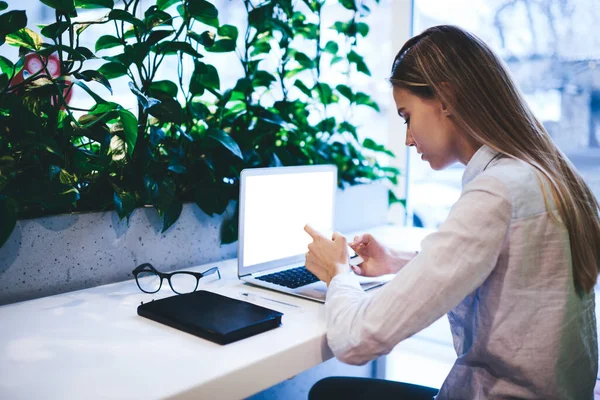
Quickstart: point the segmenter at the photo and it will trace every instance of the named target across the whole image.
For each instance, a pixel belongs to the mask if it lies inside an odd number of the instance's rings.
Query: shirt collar
[[[492,159],[498,155],[498,152],[497,152],[486,145],[482,145],[475,153],[470,160],[467,165],[463,174],[462,179],[462,185],[463,187],[471,181],[478,175],[485,170],[485,169],[492,160]]]

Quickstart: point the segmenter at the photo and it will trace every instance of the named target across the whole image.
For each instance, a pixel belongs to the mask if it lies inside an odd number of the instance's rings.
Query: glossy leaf
[[[214,32],[206,31],[201,34],[197,34],[197,33],[192,31],[188,31],[188,36],[195,40],[196,41],[200,44],[206,47],[210,47],[214,45],[215,39],[216,36]]]
[[[18,206],[17,202],[13,199],[3,195],[0,195],[0,246],[1,248],[11,235],[16,225],[17,218],[18,214]]]
[[[114,0],[75,0],[75,5],[77,8],[90,9],[103,8],[107,8],[111,9],[114,8]]]
[[[7,75],[8,77],[12,77],[12,75],[14,64],[4,56],[0,56],[0,72]]]
[[[330,53],[334,55],[336,55],[339,50],[339,47],[337,43],[333,41],[328,41],[324,49],[324,51]]]
[[[138,121],[136,117],[128,110],[121,109],[118,111],[122,123],[126,141],[127,145],[127,151],[130,157],[132,156],[135,146],[137,140],[138,130]]]
[[[0,15],[0,36],[16,32],[21,29],[25,28],[27,25],[27,19],[26,12],[18,10],[13,10]]]
[[[272,75],[266,71],[258,71],[255,75],[253,80],[252,81],[253,86],[256,87],[269,87],[272,83],[276,81],[276,78]]]
[[[4,1],[0,1],[0,11],[2,11],[8,8],[8,4]],[[0,246],[1,248],[1,243]]]
[[[301,90],[304,94],[310,98],[312,98],[312,94],[311,89],[308,88],[302,81],[297,79],[294,83],[294,86]]]
[[[111,85],[107,78],[99,71],[93,70],[86,70],[79,73],[74,73],[74,76],[78,78],[78,79],[82,79],[86,81],[95,81],[101,84],[107,88],[111,94],[113,94]]]
[[[136,205],[135,197],[130,193],[125,192],[119,193],[115,192],[113,196],[113,201],[115,208],[120,220],[127,218],[128,220]]]
[[[119,9],[113,9],[108,15],[109,20],[117,20],[126,22],[131,24],[145,31],[145,26],[143,22],[139,19],[135,17],[127,11]]]
[[[218,40],[210,47],[206,47],[206,50],[210,52],[217,53],[221,53],[234,51],[236,47],[236,43],[234,40],[228,39],[221,39],[223,40]]]
[[[354,93],[353,93],[351,88],[346,85],[341,85],[341,84],[337,86],[336,87],[337,91],[345,97],[351,102],[354,102]]]
[[[52,8],[62,12],[65,13],[69,14],[75,10],[74,0],[40,0],[42,3]]]
[[[195,62],[195,67],[190,83],[190,92],[193,94],[202,94],[205,88],[210,88],[218,90],[220,89],[220,81],[218,73],[215,67],[211,65],[198,61]]]
[[[359,55],[354,51],[350,51],[348,55],[348,61],[355,64],[358,71],[363,73],[371,77],[371,73],[369,69],[364,61],[363,57]]]
[[[163,224],[162,233],[168,230],[175,222],[179,217],[182,211],[183,204],[177,199],[172,199],[168,207],[164,210],[163,215]]]
[[[355,0],[339,0],[339,3],[344,7],[347,9],[355,11],[357,10],[356,4]]]
[[[386,154],[392,157],[395,157],[393,153],[389,150],[385,148],[385,146],[378,144],[370,138],[366,138],[363,142],[363,147],[377,152],[381,152]]]
[[[114,79],[123,76],[127,74],[127,67],[120,63],[114,62],[110,62],[102,65],[98,70],[102,75],[108,79]]]
[[[157,81],[151,83],[149,87],[149,94],[154,97],[158,97],[162,95],[165,95],[173,98],[177,96],[178,92],[178,88],[176,84],[172,82],[167,80]]]
[[[40,33],[44,36],[51,39],[57,38],[63,34],[68,28],[69,24],[64,21],[56,22],[48,25],[41,29]]]
[[[217,32],[220,38],[225,38],[233,40],[234,42],[237,40],[238,36],[238,30],[235,26],[229,25],[224,25],[220,27],[219,27]]]
[[[171,6],[175,4],[181,3],[181,0],[157,0],[156,4],[159,10],[164,10]]]
[[[115,37],[111,35],[104,35],[99,38],[98,39],[95,44],[95,51],[112,48],[114,47],[123,45],[122,41]]]
[[[39,35],[33,31],[28,28],[23,28],[19,30],[6,36],[6,43],[15,46],[21,46],[31,50],[39,50],[43,41]]]
[[[212,138],[220,143],[232,153],[232,154],[241,159],[244,159],[240,148],[237,142],[230,136],[224,131],[219,129],[211,129],[208,133],[208,137]]]
[[[374,109],[375,111],[380,112],[380,109],[378,105],[375,101],[371,99],[371,97],[364,93],[360,92],[355,94],[355,103],[361,105],[365,105]]]
[[[173,41],[163,42],[156,45],[155,50],[157,53],[164,54],[175,54],[178,52],[182,52],[190,55],[197,58],[201,58],[204,56],[197,52],[189,43],[185,42]]]
[[[205,24],[213,27],[218,28],[219,24],[218,17],[218,10],[214,5],[209,2],[205,0],[196,0],[188,2],[188,11],[193,18]]]
[[[170,36],[176,32],[173,30],[155,30],[150,33],[150,34],[147,40],[146,41],[149,45],[153,45]]]

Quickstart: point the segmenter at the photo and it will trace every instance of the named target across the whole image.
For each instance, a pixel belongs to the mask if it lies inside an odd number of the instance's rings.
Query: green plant
[[[333,24],[341,40],[322,43],[322,12],[325,0],[242,1],[248,13],[248,26],[238,47],[238,28],[220,24],[217,8],[207,0],[158,0],[143,11],[140,0],[124,0],[120,9],[110,0],[41,0],[55,10],[55,22],[40,29],[47,42],[27,27],[25,11],[11,11],[0,15],[0,41],[20,47],[20,57],[16,64],[0,56],[0,246],[6,241],[18,219],[63,212],[114,209],[125,219],[140,205],[153,204],[163,219],[163,232],[179,218],[183,202],[192,201],[208,214],[220,214],[237,197],[239,172],[246,167],[332,163],[338,165],[340,186],[385,178],[396,184],[399,170],[379,166],[372,152],[391,152],[369,139],[359,142],[356,126],[350,121],[353,107],[379,108],[366,93],[354,92],[348,83],[331,87],[322,78],[323,66],[347,64],[346,76],[370,73],[362,57],[356,52],[356,41],[368,34],[368,25],[360,21],[369,11],[363,2],[340,0],[341,5],[352,12],[353,18]],[[237,50],[245,74],[230,88],[222,88],[217,68],[201,60],[206,53],[225,53]],[[125,75],[138,104],[135,114],[115,102],[103,99],[112,89],[110,81]],[[74,86],[84,90],[95,102],[88,110],[75,107],[65,100]],[[96,40],[94,51],[79,45],[81,37],[93,25],[103,25],[106,33]],[[177,80],[157,80],[157,74],[168,59],[177,60]],[[99,20],[81,21],[76,12],[83,8],[107,8],[107,14]],[[36,74],[21,73],[27,57],[36,57],[43,66]],[[224,228],[222,242],[233,242],[237,237],[235,216]],[[53,54],[57,54],[61,73],[54,77],[47,66]],[[86,66],[100,55],[106,62],[97,70]],[[103,84],[105,93],[97,92],[88,82]],[[275,56],[279,61],[274,67],[266,60]],[[311,56],[301,50],[306,48],[313,49]],[[187,64],[193,64],[193,71],[186,71]],[[341,106],[343,113],[331,111]]]

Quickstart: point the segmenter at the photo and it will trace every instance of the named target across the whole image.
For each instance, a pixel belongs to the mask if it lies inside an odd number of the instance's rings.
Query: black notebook
[[[183,331],[212,341],[221,344],[226,344],[278,327],[281,323],[282,313],[246,302],[207,291],[201,290],[192,293],[174,296],[141,304],[137,309],[138,315],[145,317]]]

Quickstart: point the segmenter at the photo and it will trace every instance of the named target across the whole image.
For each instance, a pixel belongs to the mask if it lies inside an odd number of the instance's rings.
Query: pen
[[[261,299],[281,304],[289,306],[296,308],[300,308],[299,306],[281,301],[262,296],[261,295],[253,294],[246,292],[241,292],[240,294],[248,298],[257,297]]]

